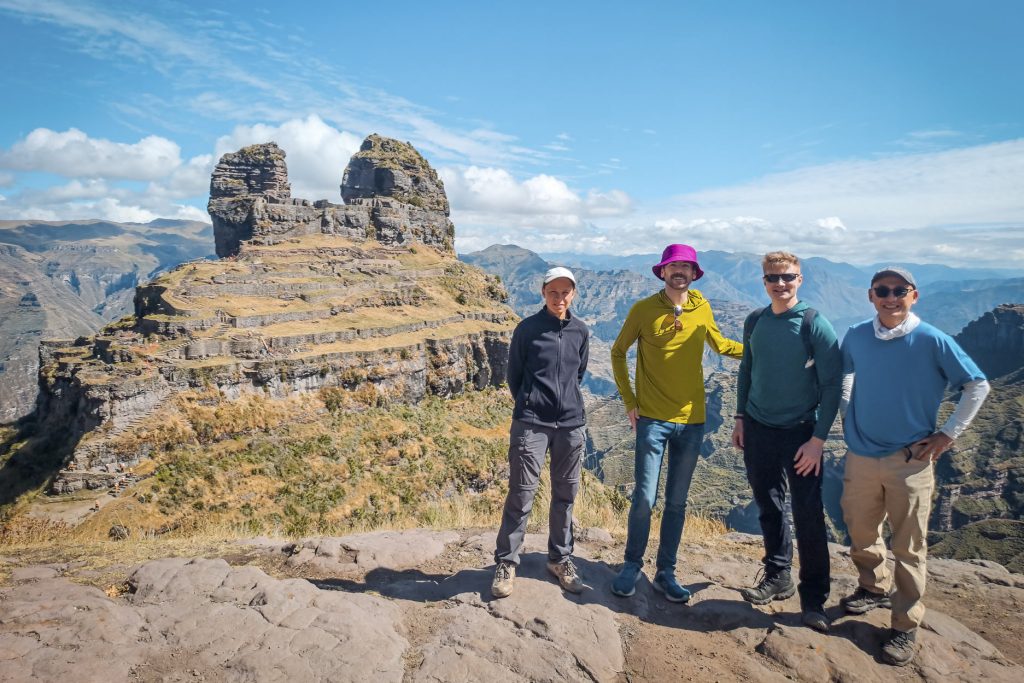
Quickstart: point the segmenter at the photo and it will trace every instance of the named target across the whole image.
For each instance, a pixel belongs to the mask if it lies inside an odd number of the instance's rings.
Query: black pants
[[[744,421],[744,458],[748,479],[760,512],[759,519],[763,534],[765,551],[764,563],[767,573],[791,568],[793,552],[791,532],[783,513],[787,496],[791,490],[791,503],[800,562],[799,592],[803,608],[823,606],[829,594],[830,582],[830,568],[822,496],[822,473],[799,475],[794,470],[796,451],[812,436],[814,424],[810,422],[786,429],[769,427],[745,416]]]

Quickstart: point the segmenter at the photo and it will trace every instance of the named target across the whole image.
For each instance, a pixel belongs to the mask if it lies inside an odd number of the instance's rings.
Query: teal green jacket
[[[749,341],[745,346],[740,366],[738,382],[737,411],[765,425],[781,428],[793,427],[805,421],[815,421],[814,436],[826,439],[838,410],[841,392],[842,360],[835,331],[827,319],[819,312],[811,323],[810,338],[814,354],[813,363],[808,367],[808,357],[800,332],[803,313],[809,306],[799,301],[792,309],[780,315],[774,314],[770,308],[766,309],[754,328]]]

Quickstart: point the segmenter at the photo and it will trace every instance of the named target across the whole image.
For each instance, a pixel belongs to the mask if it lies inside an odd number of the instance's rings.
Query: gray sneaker
[[[892,629],[887,639],[882,644],[882,658],[884,662],[896,666],[905,666],[914,659],[916,647],[916,631],[901,631]]]
[[[784,600],[794,596],[796,589],[789,570],[774,571],[760,570],[759,574],[761,578],[754,587],[741,589],[741,595],[746,601],[756,605],[762,605],[767,604],[774,600]]]
[[[854,593],[840,599],[840,604],[848,614],[862,614],[876,608],[891,608],[891,600],[889,595],[873,592],[859,586]]]
[[[584,584],[579,576],[576,567],[570,558],[562,562],[548,562],[547,567],[549,572],[557,578],[562,588],[567,591],[574,593],[581,593],[584,588]]]
[[[503,598],[508,596],[512,593],[516,570],[516,565],[510,562],[504,561],[499,561],[496,567],[491,589],[492,595],[496,598]]]

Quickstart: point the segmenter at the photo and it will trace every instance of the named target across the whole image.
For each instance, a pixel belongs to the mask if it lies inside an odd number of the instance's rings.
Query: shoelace
[[[769,577],[766,574],[764,567],[758,569],[754,582],[755,587],[759,589],[764,587],[764,585],[769,581]]]
[[[561,570],[562,570],[562,574],[566,579],[571,580],[575,579],[577,576],[577,571],[575,566],[571,560],[567,560],[566,562],[562,563]]]
[[[498,566],[496,572],[497,579],[501,581],[509,579],[511,575],[510,563],[501,562]]]

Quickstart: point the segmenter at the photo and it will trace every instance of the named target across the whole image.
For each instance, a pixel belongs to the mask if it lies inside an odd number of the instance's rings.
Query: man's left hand
[[[914,458],[918,460],[924,460],[933,462],[938,460],[942,453],[946,451],[953,443],[953,439],[943,432],[939,431],[915,443],[913,450],[916,451]]]
[[[794,458],[795,462],[794,469],[797,474],[803,476],[807,476],[812,474],[816,476],[820,473],[824,441],[816,437],[812,437],[799,448]]]

